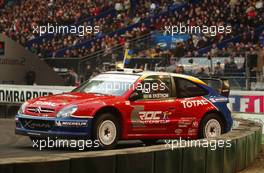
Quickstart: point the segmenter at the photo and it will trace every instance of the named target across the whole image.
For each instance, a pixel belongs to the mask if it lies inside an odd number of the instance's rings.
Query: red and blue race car
[[[209,87],[207,83],[197,78],[191,76],[164,72],[142,72],[134,70],[127,71],[116,71],[103,73],[91,79],[69,93],[47,96],[29,100],[22,105],[16,117],[16,134],[29,136],[33,139],[44,139],[48,137],[64,138],[68,139],[79,138],[98,140],[102,148],[110,149],[114,147],[119,140],[139,139],[145,142],[152,142],[159,139],[186,138],[191,139],[215,137],[230,130],[233,122],[230,111],[227,106],[228,98],[219,91]]]

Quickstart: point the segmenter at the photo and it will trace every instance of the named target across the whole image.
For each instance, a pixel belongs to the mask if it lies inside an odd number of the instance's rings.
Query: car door
[[[207,107],[209,103],[208,102],[203,96],[207,95],[208,91],[204,89],[197,84],[187,79],[178,77],[173,77],[173,82],[175,86],[176,90],[175,95],[175,100],[174,102],[176,110],[175,111],[175,116],[172,117],[174,122],[175,134],[183,137],[186,136],[194,136],[196,135],[198,131],[198,127],[199,123],[198,120],[204,113],[205,107]]]
[[[168,134],[170,118],[175,112],[174,103],[175,100],[171,97],[171,79],[169,75],[152,75],[147,77],[136,87],[135,91],[139,95],[139,99],[130,102],[130,106],[134,108],[131,112],[130,134],[148,136],[154,136],[158,134]]]

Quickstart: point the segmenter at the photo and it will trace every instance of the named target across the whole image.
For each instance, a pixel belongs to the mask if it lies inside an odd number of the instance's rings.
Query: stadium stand
[[[228,1],[214,0],[194,0],[190,1],[176,0],[172,1],[168,0],[148,0],[144,1],[136,0],[115,0],[111,1],[103,0],[97,0],[93,1],[89,0],[70,0],[66,1],[58,0],[51,0],[47,3],[39,0],[14,0],[12,4],[5,5],[0,11],[0,32],[19,42],[41,58],[50,57],[80,58],[95,57],[101,59],[98,63],[104,63],[103,57],[108,57],[106,61],[111,61],[122,60],[124,53],[124,48],[133,50],[133,57],[144,58],[166,57],[170,58],[181,57],[244,57],[250,54],[262,54],[263,50],[263,42],[264,14],[263,1],[257,0],[232,0]],[[189,40],[178,43],[173,49],[163,49],[160,45],[156,45],[153,37],[158,33],[164,33],[164,26],[180,26],[178,25],[195,26],[225,26],[232,25],[232,33],[218,33],[214,36],[207,34],[189,34]],[[99,26],[100,33],[87,34],[80,36],[72,34],[45,34],[41,36],[33,31],[34,26],[44,26],[50,24],[57,25],[94,26]],[[254,66],[253,69],[258,71],[261,67]],[[170,65],[170,60],[168,60],[166,65]],[[201,68],[200,72],[205,72]]]
[[[41,1],[19,1],[11,6],[1,10],[1,26],[0,31],[5,33],[10,37],[29,47],[31,51],[37,53],[40,57],[53,56],[76,57],[82,57],[102,49],[109,49],[115,45],[121,44],[122,46],[130,38],[152,32],[154,30],[159,31],[163,30],[165,25],[177,25],[181,24],[192,25],[232,25],[232,30],[231,34],[217,34],[214,38],[207,35],[192,35],[192,38],[183,46],[187,51],[182,55],[193,56],[197,56],[209,51],[207,46],[214,44],[220,43],[224,40],[228,40],[242,33],[248,37],[253,37],[253,43],[256,43],[256,32],[251,36],[247,36],[263,23],[263,8],[260,2],[252,1],[248,0],[244,1],[227,1],[223,2],[218,0],[210,1],[203,1],[197,4],[189,3],[181,9],[175,11],[176,2],[167,0],[159,1],[145,1],[142,3],[139,1],[128,1],[130,0],[111,2],[113,1],[50,1],[48,4]],[[72,25],[70,24],[100,26],[101,33],[95,35],[91,34],[87,34],[83,37],[67,34],[38,37],[37,33],[33,34],[33,25],[47,25],[48,23],[60,25]],[[215,11],[219,11],[214,16],[210,15]],[[173,56],[182,56],[177,54]],[[244,41],[248,41],[247,37]]]

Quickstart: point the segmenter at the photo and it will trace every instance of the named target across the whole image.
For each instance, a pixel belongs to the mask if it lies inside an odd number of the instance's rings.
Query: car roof
[[[195,77],[188,75],[175,73],[163,72],[147,71],[142,71],[136,72],[132,70],[134,69],[128,70],[127,69],[123,71],[109,71],[104,73],[109,74],[117,74],[132,75],[143,76],[144,78],[148,76],[155,75],[169,75],[173,77],[177,77],[186,79],[199,84],[206,85],[207,85],[206,83],[199,79]]]

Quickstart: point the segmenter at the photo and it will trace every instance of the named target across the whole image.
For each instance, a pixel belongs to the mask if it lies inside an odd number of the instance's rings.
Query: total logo
[[[146,124],[153,124],[164,123],[168,123],[169,121],[168,116],[171,115],[171,112],[154,111],[140,111],[138,115],[139,115],[140,122]]]
[[[182,103],[184,108],[189,108],[201,106],[206,105],[209,103],[204,100],[192,100],[190,101],[181,101],[181,103]]]

